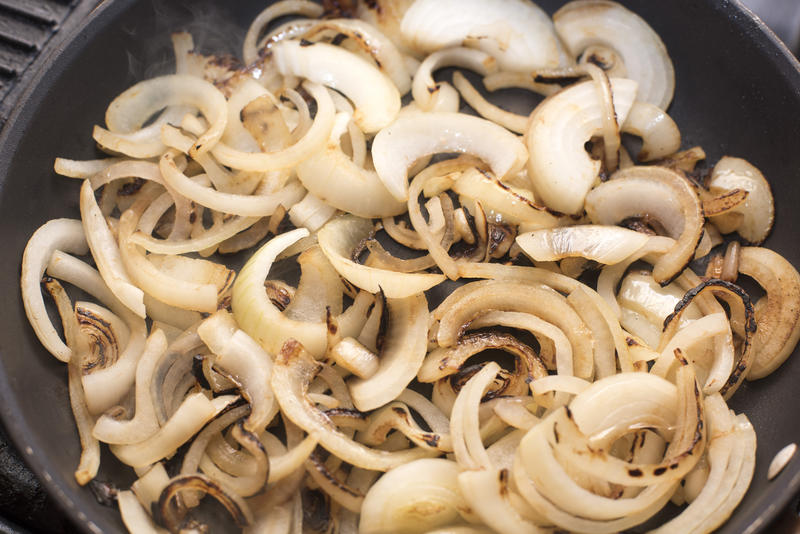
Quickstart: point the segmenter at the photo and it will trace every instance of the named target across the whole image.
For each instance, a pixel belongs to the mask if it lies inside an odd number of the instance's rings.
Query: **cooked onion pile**
[[[455,533],[617,532],[644,523],[672,500],[682,511],[656,530],[666,532],[709,532],[723,523],[741,500],[753,475],[756,441],[752,424],[725,404],[744,380],[764,377],[782,364],[800,337],[800,275],[781,255],[760,246],[773,226],[773,199],[767,181],[753,164],[728,155],[706,173],[700,146],[682,151],[679,129],[666,112],[675,87],[672,63],[661,40],[639,16],[608,0],[577,0],[550,17],[529,1],[365,1],[343,13],[303,0],[282,0],[264,10],[246,34],[241,68],[235,59],[201,55],[185,32],[173,35],[177,72],[140,82],[114,99],[92,137],[109,158],[87,161],[56,159],[56,173],[80,180],[80,219],[50,220],[32,235],[23,258],[21,284],[26,313],[44,347],[69,367],[69,392],[83,450],[75,477],[83,485],[97,476],[101,442],[140,478],[116,497],[124,523],[133,533],[201,528],[197,508],[207,496],[219,502],[246,532]],[[485,96],[505,87],[546,95],[539,105],[515,114]],[[630,155],[620,140],[623,132],[642,138],[640,153]],[[52,324],[40,282],[55,304],[61,324]],[[744,276],[764,294],[755,300],[736,282]],[[455,66],[452,83],[436,79],[435,70]]]

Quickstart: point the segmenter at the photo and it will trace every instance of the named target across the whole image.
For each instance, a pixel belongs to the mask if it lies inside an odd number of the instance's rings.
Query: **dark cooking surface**
[[[39,64],[50,51],[56,47],[56,43],[63,35],[52,38],[60,29],[64,35],[83,20],[99,0],[0,0],[0,126],[4,123],[7,116]],[[19,455],[9,443],[2,426],[0,426],[0,534],[31,532],[72,532],[76,530],[61,511],[54,499],[45,492],[37,479],[22,463]],[[797,15],[795,21],[800,15],[800,3],[795,0],[770,0],[774,9],[779,3],[782,9],[787,5],[792,6]],[[775,525],[766,532],[790,532],[788,525],[782,530]],[[690,85],[690,80],[679,79],[678,84]],[[745,0],[751,7],[758,8],[757,2]],[[546,6],[557,2],[541,1],[540,5]],[[793,510],[797,504],[795,499],[789,506]],[[690,139],[683,142],[685,147],[694,140]],[[769,12],[763,16],[769,22]],[[793,514],[787,512],[786,517],[790,519]]]

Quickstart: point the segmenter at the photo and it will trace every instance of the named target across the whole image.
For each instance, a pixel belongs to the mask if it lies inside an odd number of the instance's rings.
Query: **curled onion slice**
[[[272,56],[275,66],[281,74],[299,76],[326,85],[343,93],[354,103],[356,109],[353,118],[362,130],[368,133],[376,132],[392,122],[400,109],[400,94],[390,79],[374,66],[363,59],[339,47],[323,43],[304,44],[299,41],[290,40],[277,43],[271,47]]]
[[[508,70],[527,71],[558,66],[561,52],[559,44],[548,16],[535,4],[521,0],[510,0],[492,4],[477,0],[416,0],[403,15],[401,27],[404,38],[416,50],[427,53],[449,46],[465,45],[481,49],[497,58],[501,67]]]
[[[293,422],[318,441],[320,445],[348,463],[366,469],[385,471],[415,459],[431,455],[429,450],[418,448],[407,449],[391,452],[369,448],[349,438],[334,426],[330,418],[314,406],[308,397],[308,387],[321,368],[320,364],[314,361],[301,344],[290,339],[283,347],[275,362],[271,382],[272,388],[284,414]]]
[[[87,252],[88,248],[81,221],[70,219],[54,219],[46,223],[33,234],[26,245],[23,255],[20,281],[23,304],[29,321],[42,345],[58,359],[65,362],[70,360],[72,351],[61,339],[49,319],[40,287],[40,282],[54,250],[60,249],[64,251],[82,255]]]
[[[570,87],[548,98],[535,109],[531,117],[526,139],[530,157],[528,161],[528,173],[537,194],[548,207],[561,212],[572,214],[579,212],[583,207],[585,197],[599,175],[602,164],[600,160],[593,160],[584,148],[585,143],[602,130],[605,107],[593,81],[586,81]],[[617,125],[624,123],[636,97],[638,84],[631,80],[612,78],[610,82]]]
[[[554,261],[569,257],[582,257],[605,264],[614,264],[623,260],[643,247],[648,240],[647,235],[618,227],[597,225],[582,225],[559,228],[540,230],[518,235],[516,241],[527,255],[537,261]]]
[[[496,176],[501,179],[521,170],[528,156],[525,147],[516,136],[504,128],[484,119],[459,113],[433,112],[402,116],[392,124],[378,133],[373,141],[372,152],[375,169],[386,187],[396,199],[406,201],[408,197],[408,187],[407,172],[413,163],[424,156],[445,152],[471,153],[487,162]]]
[[[568,3],[553,15],[556,31],[573,57],[585,56],[589,47],[598,45],[606,47],[622,58],[625,76],[640,83],[639,99],[653,104],[664,110],[670,105],[674,91],[674,69],[664,44],[660,38],[642,18],[618,3],[606,0],[579,0]],[[592,62],[592,57],[584,57],[583,61]]]
[[[586,208],[588,216],[593,222],[601,224],[616,224],[629,217],[649,216],[658,220],[670,236],[676,240],[673,246],[654,264],[653,277],[659,284],[666,285],[684,269],[692,258],[703,234],[704,220],[702,206],[696,192],[686,180],[674,171],[661,167],[632,167],[616,172],[613,179],[594,188],[586,197]]]
[[[724,214],[709,219],[725,233],[735,231],[750,243],[758,244],[765,240],[771,230],[774,218],[774,200],[769,184],[760,171],[744,159],[725,156],[715,165],[708,185],[711,192],[731,192],[737,189],[748,192],[745,201]]]
[[[422,273],[401,273],[358,264],[350,258],[355,247],[373,231],[373,225],[369,220],[347,215],[335,218],[326,224],[318,233],[320,247],[328,259],[341,276],[357,287],[373,293],[381,291],[389,298],[403,298],[418,294],[440,283],[446,277],[442,275]]]
[[[460,47],[442,49],[432,53],[421,63],[414,77],[412,92],[416,104],[424,111],[432,111],[436,94],[440,87],[433,79],[433,71],[445,67],[458,67],[467,68],[485,76],[497,70],[496,61],[492,56],[479,50]]]
[[[681,143],[681,137],[679,129],[670,116],[657,106],[645,102],[637,101],[633,105],[621,128],[623,132],[634,134],[642,138],[642,147],[637,156],[638,161],[651,161],[666,157],[678,151]]]

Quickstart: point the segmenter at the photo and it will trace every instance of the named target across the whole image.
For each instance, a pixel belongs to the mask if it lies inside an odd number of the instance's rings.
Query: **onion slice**
[[[759,170],[744,159],[725,156],[715,165],[708,185],[711,193],[729,193],[739,189],[747,192],[744,202],[721,215],[710,217],[710,221],[714,223],[724,234],[735,230],[744,239],[753,244],[758,244],[764,241],[772,229],[774,217],[774,201],[771,189],[767,181]]]
[[[528,163],[528,173],[537,194],[548,207],[561,212],[571,214],[578,213],[583,207],[585,197],[600,173],[602,162],[591,158],[584,148],[585,143],[604,128],[605,106],[594,81],[586,81],[572,86],[548,98],[535,109],[530,119],[526,140],[530,156]],[[617,125],[624,123],[636,97],[638,84],[631,80],[612,78],[610,82]]]
[[[554,261],[569,257],[581,257],[609,265],[618,263],[641,249],[649,239],[647,235],[618,227],[597,225],[582,225],[560,228],[540,230],[518,235],[516,241],[526,254],[536,261]]]
[[[556,31],[571,55],[576,58],[585,53],[590,46],[603,46],[620,55],[626,77],[637,81],[640,85],[639,99],[666,110],[673,97],[675,81],[674,69],[663,41],[641,17],[617,3],[605,0],[577,0],[567,4],[554,14],[553,19]],[[592,62],[592,57],[583,57],[584,61]]]
[[[459,113],[433,112],[402,116],[392,124],[378,133],[373,141],[372,152],[375,169],[386,187],[396,199],[406,201],[408,197],[408,187],[407,172],[413,163],[424,156],[446,152],[468,153],[479,157],[488,163],[495,175],[501,180],[521,170],[528,156],[526,148],[516,136],[504,128],[484,119]]]

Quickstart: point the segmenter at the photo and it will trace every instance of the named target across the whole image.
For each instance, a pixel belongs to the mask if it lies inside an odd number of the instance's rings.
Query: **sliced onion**
[[[640,161],[651,161],[666,157],[678,151],[681,144],[681,138],[679,129],[671,117],[660,108],[653,104],[637,101],[633,105],[621,128],[622,132],[631,133],[642,138],[642,147],[636,158]]]
[[[729,192],[737,189],[748,191],[744,203],[737,206],[728,213],[709,219],[725,233],[735,231],[750,243],[758,244],[764,241],[772,228],[774,216],[774,201],[770,186],[760,171],[754,166],[743,159],[725,156],[715,165],[708,185],[711,192]],[[739,218],[735,214],[741,214]]]
[[[482,117],[498,124],[518,134],[524,134],[527,129],[528,117],[508,111],[487,101],[483,96],[469,81],[464,75],[457,71],[453,75],[453,84],[466,102],[471,107]]]
[[[189,106],[199,109],[209,122],[209,128],[197,140],[190,150],[190,155],[201,154],[210,150],[221,137],[226,125],[227,117],[225,96],[213,85],[190,75],[175,74],[162,76],[138,83],[119,95],[109,106],[106,113],[106,122],[111,133],[129,133],[138,129],[155,113],[167,106]],[[135,157],[149,157],[156,154],[129,154]],[[95,135],[103,130],[96,126]],[[112,145],[111,149],[118,148]]]
[[[504,534],[541,534],[542,529],[522,516],[509,501],[510,493],[508,470],[504,469],[487,469],[483,470],[463,471],[458,477],[459,487],[466,501],[476,515],[496,532]]]
[[[418,294],[440,283],[445,278],[443,275],[415,273],[400,273],[361,265],[350,259],[354,248],[373,231],[373,225],[369,220],[347,215],[334,218],[319,231],[319,244],[328,259],[341,276],[357,287],[373,293],[381,291],[389,298],[403,298]]]
[[[40,282],[54,250],[58,249],[81,255],[88,253],[88,248],[81,221],[69,219],[54,219],[46,223],[33,234],[26,245],[22,260],[20,283],[23,303],[28,320],[41,343],[53,356],[65,362],[70,360],[72,351],[62,340],[49,319],[40,288]]]
[[[606,47],[621,57],[624,66],[625,76],[640,83],[639,99],[655,105],[664,110],[669,106],[674,92],[675,78],[673,66],[664,44],[660,38],[642,18],[618,3],[601,0],[578,0],[569,3],[554,14],[553,19],[556,31],[573,58],[577,58],[587,52],[587,48],[594,46]],[[591,57],[584,57],[584,61],[592,62]]]
[[[413,163],[424,156],[445,152],[454,152],[474,154],[488,163],[496,176],[501,179],[520,171],[527,158],[527,151],[517,137],[500,126],[480,118],[459,113],[432,112],[424,114],[414,114],[401,117],[388,127],[380,131],[373,140],[372,151],[374,165],[379,176],[392,195],[399,200],[408,200],[407,172]]]
[[[295,14],[313,18],[319,18],[324,12],[323,7],[316,3],[308,0],[283,0],[271,5],[258,14],[251,23],[245,36],[243,44],[243,52],[242,56],[245,64],[253,64],[258,58],[259,51],[257,45],[260,35],[272,21],[283,16]]]
[[[359,532],[363,534],[419,534],[453,523],[459,519],[459,511],[467,506],[459,488],[458,482],[459,466],[453,461],[442,459],[420,459],[398,467],[385,474],[370,488],[365,497],[359,521]]]
[[[401,96],[411,89],[411,78],[403,57],[394,43],[375,26],[358,19],[329,19],[315,24],[303,37],[312,41],[318,33],[329,31],[334,32],[338,35],[345,35],[354,41],[358,47],[373,58],[378,68],[391,79]]]
[[[619,227],[595,225],[582,225],[536,231],[518,235],[516,241],[527,255],[538,261],[555,261],[567,257],[582,257],[605,264],[614,264],[623,260],[642,248],[649,239],[646,235]]]
[[[800,276],[792,265],[780,255],[768,249],[756,247],[742,247],[740,252],[739,271],[755,279],[765,291],[766,304],[760,301],[756,308],[756,318],[757,328],[753,342],[754,361],[747,378],[754,379],[762,378],[772,372],[786,360],[792,352],[800,336]]]
[[[599,160],[593,160],[584,148],[585,143],[602,130],[605,107],[593,81],[587,81],[570,87],[548,98],[534,110],[526,137],[530,158],[528,162],[528,173],[537,194],[548,207],[564,213],[575,214],[583,208],[584,198],[598,177],[602,164]],[[624,124],[637,93],[637,82],[613,77],[610,81],[617,124]]]
[[[485,76],[497,70],[496,61],[492,56],[479,50],[460,47],[455,47],[438,50],[429,55],[420,65],[415,74],[412,90],[415,103],[424,111],[432,111],[433,106],[439,86],[433,79],[433,72],[439,68],[450,67],[456,67],[467,68]]]
[[[210,400],[202,393],[193,393],[187,397],[180,407],[160,430],[145,442],[125,445],[110,445],[113,454],[123,462],[133,467],[143,467],[156,462],[176,451],[178,447],[192,437],[202,426],[238,398],[232,395],[224,396]]]
[[[283,414],[314,438],[319,440],[320,445],[343,460],[353,465],[367,469],[385,471],[412,460],[430,455],[428,450],[417,448],[391,452],[369,448],[352,440],[336,428],[328,417],[311,403],[307,395],[309,385],[320,369],[320,364],[314,361],[298,342],[291,340],[285,344],[276,360],[271,382],[274,393],[280,404]]]
[[[555,67],[560,63],[561,50],[549,17],[535,4],[521,0],[513,0],[495,4],[489,4],[480,0],[416,0],[403,15],[401,28],[404,37],[411,47],[421,52],[428,53],[449,46],[465,45],[478,48],[496,57],[502,69],[521,71]]]
[[[341,48],[323,43],[304,44],[299,41],[290,40],[277,43],[271,47],[272,58],[276,67],[281,74],[299,76],[315,82],[324,84],[345,94],[355,105],[354,119],[361,129],[368,133],[376,132],[391,123],[395,118],[400,108],[400,94],[389,78],[368,62]]]
[[[693,257],[703,232],[704,220],[701,203],[695,191],[686,180],[675,172],[661,167],[632,167],[616,172],[612,180],[599,185],[588,194],[586,200],[587,213],[593,222],[601,224],[616,224],[629,217],[649,216],[657,220],[676,241],[672,248],[654,263],[653,277],[659,284],[666,285],[682,271]]]

